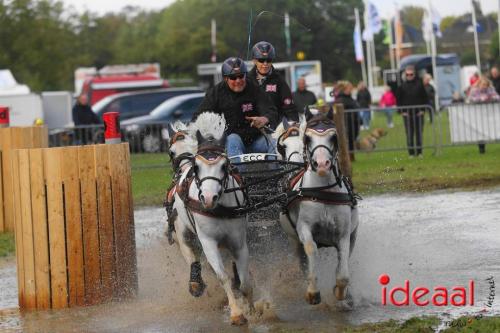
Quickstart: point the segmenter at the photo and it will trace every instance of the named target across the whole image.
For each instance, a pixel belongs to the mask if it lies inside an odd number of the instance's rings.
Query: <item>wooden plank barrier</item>
[[[35,149],[20,149],[12,151],[13,188],[16,246],[18,273],[19,304],[22,309],[42,309],[92,305],[135,296],[138,288],[135,237],[131,191],[131,180],[128,143],[117,144]]]
[[[11,153],[13,149],[26,148],[41,148],[48,147],[48,128],[37,126],[35,127],[16,127],[0,128],[0,232],[10,232],[14,231],[14,208],[15,204],[13,198],[13,173],[11,169]]]

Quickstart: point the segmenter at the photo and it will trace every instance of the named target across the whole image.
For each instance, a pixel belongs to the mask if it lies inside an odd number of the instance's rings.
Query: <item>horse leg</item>
[[[194,243],[194,237],[188,229],[181,226],[177,224],[176,229],[180,231],[180,237],[177,237],[178,242],[180,250],[187,263],[190,265],[190,270],[189,291],[193,297],[200,297],[203,293],[206,287],[201,275],[200,251],[196,247]]]
[[[350,237],[351,235],[346,232],[340,235],[338,247],[338,263],[336,273],[336,285],[334,288],[334,293],[337,300],[342,300],[346,299],[347,293],[347,287],[349,283],[349,275],[348,262],[350,251]]]
[[[307,258],[305,253],[304,248],[297,236],[297,232],[290,220],[286,214],[281,213],[279,222],[281,226],[285,232],[289,241],[289,242],[295,251],[294,253],[299,260],[299,265],[302,272],[306,277],[307,271]]]
[[[238,288],[243,294],[247,299],[250,307],[252,307],[253,301],[253,287],[251,282],[248,268],[249,258],[249,253],[248,248],[245,242],[242,247],[234,252],[236,260],[236,270],[235,274],[238,278],[240,284]]]
[[[236,297],[231,285],[231,280],[224,268],[223,260],[219,251],[217,242],[212,239],[208,239],[199,234],[199,238],[208,262],[209,262],[227,295],[230,309],[230,319],[232,325],[243,325],[247,323],[247,320],[243,314],[243,312],[236,302]]]
[[[315,270],[316,266],[317,255],[318,251],[317,246],[313,239],[312,234],[308,226],[302,223],[298,228],[299,237],[302,242],[307,259],[308,265],[308,274],[307,276],[308,284],[306,296],[306,300],[312,305],[320,304],[321,300],[320,292],[317,287],[317,275]]]

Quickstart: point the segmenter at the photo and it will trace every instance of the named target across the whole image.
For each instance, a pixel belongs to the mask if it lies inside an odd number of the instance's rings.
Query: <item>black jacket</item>
[[[197,118],[199,114],[209,111],[224,115],[227,125],[227,135],[234,133],[239,135],[245,144],[250,144],[263,134],[259,130],[250,126],[250,122],[244,118],[247,116],[265,116],[269,121],[269,125],[274,128],[277,124],[278,119],[276,109],[267,95],[260,90],[258,86],[247,78],[245,89],[240,93],[236,93],[230,90],[224,80],[208,90],[203,101],[196,112],[193,116],[193,122]]]
[[[287,83],[277,71],[273,68],[271,69],[271,73],[264,79],[259,82],[257,75],[256,66],[254,66],[248,75],[249,79],[259,86],[261,90],[268,95],[276,108],[278,113],[278,122],[285,116],[289,119],[295,121],[299,121],[297,110],[294,104],[291,91]]]
[[[426,91],[422,82],[417,76],[416,78],[410,81],[404,81],[401,85],[397,90],[396,97],[398,106],[428,105],[429,101]]]
[[[498,78],[491,78],[492,84],[498,94],[500,94],[500,77],[496,77]]]
[[[360,121],[359,112],[346,112],[344,115],[344,120],[346,132],[348,140],[348,146],[350,151],[353,151],[355,148],[355,142],[359,134],[360,128]],[[343,104],[345,110],[359,109],[359,105],[352,97],[341,92],[337,96],[334,103]]]
[[[72,110],[73,121],[75,125],[75,126],[84,125],[100,124],[100,121],[97,115],[94,113],[89,105],[83,105],[78,102],[74,105],[74,106]]]
[[[371,95],[368,89],[366,87],[365,89],[359,90],[357,94],[357,98],[356,98],[358,103],[361,108],[369,108],[372,102]]]
[[[302,113],[305,111],[305,107],[311,105],[313,105],[317,103],[317,101],[316,97],[314,93],[306,89],[303,91],[295,91],[292,96],[293,98],[294,103],[298,112]]]

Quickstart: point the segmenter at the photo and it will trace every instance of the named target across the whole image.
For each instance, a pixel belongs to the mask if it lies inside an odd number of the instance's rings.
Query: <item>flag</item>
[[[431,4],[430,10],[424,10],[424,15],[422,21],[422,25],[423,37],[425,41],[430,41],[432,37],[432,33],[434,32],[435,36],[439,38],[443,36],[440,30],[441,18],[439,14]]]
[[[484,30],[482,26],[478,23],[476,23],[476,30],[478,33],[482,33]],[[469,32],[469,33],[474,32],[473,24],[469,25],[471,26],[468,26],[466,31]]]
[[[356,23],[353,35],[354,43],[354,49],[355,53],[356,61],[361,62],[364,60],[364,56],[363,52],[361,36],[361,30],[359,22],[356,22]]]
[[[287,56],[291,57],[291,46],[290,27],[290,23],[289,16],[288,12],[285,12],[284,23],[284,30],[286,45],[286,52]]]
[[[373,36],[374,34],[378,34],[382,29],[382,22],[381,20],[377,9],[373,3],[369,2],[368,4],[367,13],[364,15],[367,15],[367,19],[366,21],[367,25],[364,30],[363,33],[363,40],[367,41],[371,41],[373,40]]]

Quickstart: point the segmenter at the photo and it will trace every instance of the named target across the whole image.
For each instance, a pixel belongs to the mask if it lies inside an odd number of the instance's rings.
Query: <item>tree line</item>
[[[46,0],[0,0],[0,68],[10,69],[18,81],[28,85],[35,91],[62,90],[73,90],[74,70],[79,67],[95,66],[99,68],[105,65],[150,62],[160,62],[163,76],[167,78],[196,78],[196,64],[209,63],[212,52],[210,40],[210,25],[213,18],[217,23],[217,60],[222,61],[227,57],[236,55],[246,59],[248,51],[248,37],[250,29],[252,44],[263,39],[275,44],[278,61],[296,60],[295,54],[300,51],[305,54],[305,60],[321,60],[324,81],[331,81],[344,78],[356,81],[361,77],[361,67],[355,60],[352,40],[354,24],[354,7],[363,12],[363,0],[332,1],[328,0],[189,0],[177,1],[162,10],[146,11],[136,7],[126,7],[119,12],[100,15],[87,11],[82,13],[66,7],[60,1]],[[388,62],[387,46],[382,43],[383,34],[376,36],[377,56],[382,66]],[[286,42],[284,30],[284,10],[290,14],[291,53],[286,54]],[[252,15],[252,25],[248,24]]]

